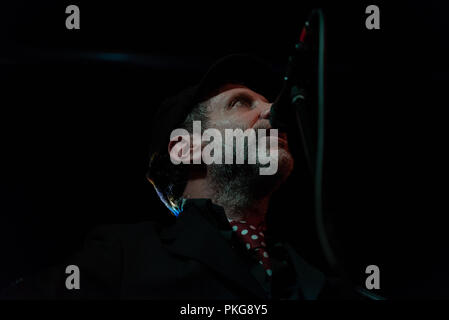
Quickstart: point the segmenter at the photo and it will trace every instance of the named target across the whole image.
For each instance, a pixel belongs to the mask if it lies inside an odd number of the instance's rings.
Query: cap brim
[[[269,63],[254,56],[243,54],[233,54],[220,59],[213,64],[202,79],[199,84],[196,95],[197,102],[207,97],[214,90],[226,83],[237,83],[242,84],[264,96],[270,101],[274,101],[281,88],[282,83],[280,75]]]

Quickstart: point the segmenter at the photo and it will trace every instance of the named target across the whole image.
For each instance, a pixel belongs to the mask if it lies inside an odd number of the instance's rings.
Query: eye
[[[230,105],[229,103],[229,108],[242,107],[250,107],[251,105],[251,101],[244,97],[239,96],[231,100]]]

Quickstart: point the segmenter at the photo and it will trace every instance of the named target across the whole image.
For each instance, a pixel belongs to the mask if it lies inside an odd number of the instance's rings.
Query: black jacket
[[[259,281],[257,275],[261,266],[253,263],[235,243],[226,238],[226,232],[231,231],[222,208],[213,204],[208,200],[188,201],[180,216],[173,225],[162,227],[158,223],[148,222],[130,225],[114,225],[97,228],[86,240],[84,250],[68,259],[63,264],[42,272],[38,276],[20,281],[4,293],[4,298],[99,299],[97,298],[146,299],[295,299],[301,300],[328,299],[354,299],[377,298],[368,292],[354,288],[341,280],[328,278],[301,258],[288,243],[276,242],[267,243],[273,252],[271,256],[278,267],[273,267],[272,281],[268,287]],[[77,265],[80,271],[80,289],[67,290],[65,283],[68,276],[64,271],[68,265]]]

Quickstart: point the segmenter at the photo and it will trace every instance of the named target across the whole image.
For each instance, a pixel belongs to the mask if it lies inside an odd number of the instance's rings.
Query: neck
[[[244,220],[249,222],[254,225],[258,225],[265,222],[266,213],[267,213],[270,195],[256,198],[250,194],[251,190],[244,188],[240,185],[235,185],[230,184],[225,187],[211,187],[212,183],[208,177],[197,177],[191,179],[187,182],[183,197],[187,199],[202,198],[210,199],[216,204],[222,206],[228,219],[233,220]]]
[[[242,220],[246,221],[250,224],[256,226],[265,223],[266,215],[268,209],[268,205],[269,199],[267,196],[266,198],[256,201],[249,205],[245,207],[240,207],[236,208],[235,206],[223,204],[222,205],[226,210],[228,219],[233,220],[240,221]]]

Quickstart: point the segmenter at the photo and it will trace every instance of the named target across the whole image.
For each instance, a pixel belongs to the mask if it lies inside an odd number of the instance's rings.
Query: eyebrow
[[[242,89],[242,90],[235,92],[232,94],[230,96],[226,101],[226,106],[228,106],[230,102],[234,99],[238,97],[246,98],[247,99],[251,99],[251,102],[256,101],[254,100],[260,99],[265,102],[268,103],[270,102],[263,96],[249,89]]]

